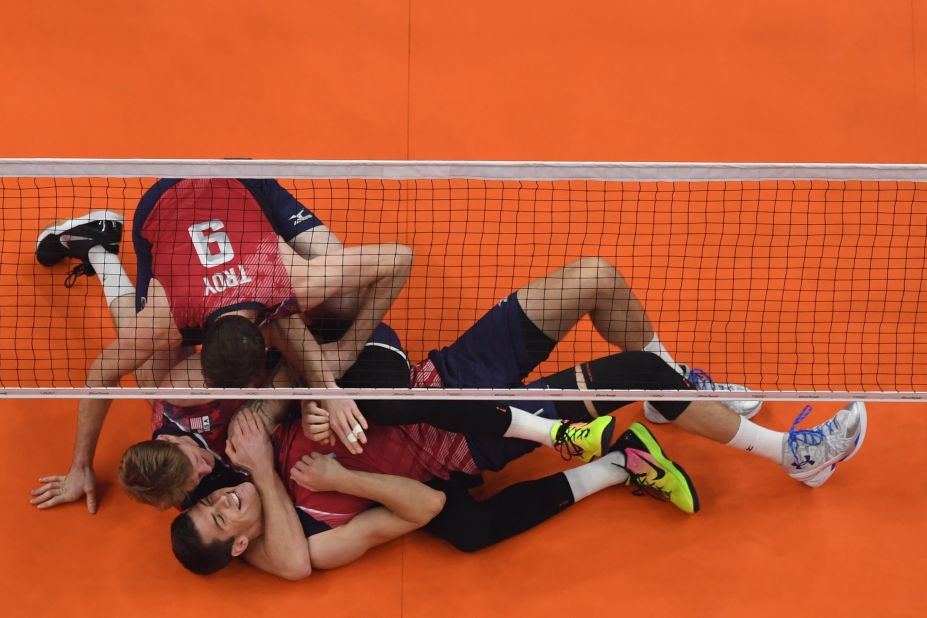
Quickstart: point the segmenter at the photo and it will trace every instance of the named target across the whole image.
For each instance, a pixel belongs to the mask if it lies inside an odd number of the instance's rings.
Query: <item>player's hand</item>
[[[72,467],[66,476],[57,475],[40,477],[39,481],[43,483],[39,488],[31,491],[32,498],[29,502],[41,509],[51,508],[58,505],[76,501],[85,495],[87,508],[90,513],[96,513],[98,504],[95,488],[95,476],[91,466],[85,467]]]
[[[367,439],[364,431],[368,428],[368,424],[353,400],[326,400],[319,405],[329,412],[329,421],[331,430],[336,436],[352,454],[359,454],[363,452],[362,444],[367,444]]]
[[[256,480],[263,480],[260,475],[273,474],[273,453],[271,441],[260,415],[251,410],[246,409],[239,412],[232,420],[229,425],[229,436],[226,445],[226,451],[230,461],[234,464],[248,471]]]
[[[314,452],[301,458],[290,471],[290,478],[299,485],[311,491],[337,491],[341,489],[350,473],[335,458]]]
[[[310,400],[305,400],[301,402],[302,426],[304,435],[314,441],[323,443],[332,446],[335,444],[335,437],[331,429],[329,412],[319,406],[317,402]]]

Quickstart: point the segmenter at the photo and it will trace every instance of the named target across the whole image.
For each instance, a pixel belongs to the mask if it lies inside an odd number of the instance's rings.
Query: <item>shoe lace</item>
[[[616,463],[612,464],[624,469],[627,473],[629,478],[628,482],[636,487],[632,490],[632,495],[641,497],[645,495],[662,502],[672,500],[672,490],[665,489],[647,481],[645,474],[639,473],[634,473],[627,468]]]
[[[805,419],[809,415],[813,408],[811,405],[806,405],[795,419],[792,424],[788,433],[788,445],[794,461],[793,466],[799,470],[806,464],[814,465],[814,461],[807,455],[804,461],[800,461],[797,451],[797,446],[800,443],[810,446],[816,446],[821,444],[825,438],[824,433],[820,428],[808,429],[796,429],[796,426]],[[834,424],[832,420],[824,425]]]
[[[575,442],[573,434],[570,430],[572,423],[564,419],[558,428],[553,445],[556,450],[560,453],[561,457],[564,461],[569,461],[575,456],[580,456],[585,450]]]
[[[696,390],[714,390],[714,381],[707,372],[699,368],[692,368],[686,378]]]
[[[63,285],[68,289],[72,288],[80,277],[89,275],[86,263],[80,263],[73,268],[68,274]]]

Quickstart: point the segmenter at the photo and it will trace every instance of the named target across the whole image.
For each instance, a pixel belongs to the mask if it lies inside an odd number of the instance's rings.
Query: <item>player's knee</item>
[[[639,351],[637,352],[628,352],[632,357],[632,361],[652,377],[654,390],[692,390],[691,385],[675,370],[659,356],[650,352]],[[656,400],[650,402],[666,420],[673,422],[686,410],[691,402],[681,401]]]
[[[586,279],[598,279],[604,277],[614,277],[617,271],[614,265],[604,258],[596,256],[597,257],[590,257],[582,258],[570,264],[568,268],[577,271],[579,277]]]
[[[587,363],[587,382],[591,380],[590,388],[619,388],[665,390],[687,390],[691,388],[681,375],[656,354],[644,351],[627,351],[596,359]]]
[[[679,373],[657,355],[650,352],[640,351],[631,351],[612,355],[591,361],[584,365],[584,375],[588,387],[592,389],[690,390],[692,388]],[[651,402],[669,421],[675,420],[688,406],[687,401],[656,400]],[[618,407],[613,402],[597,402],[592,403],[599,414],[609,413]]]
[[[682,376],[677,372],[657,354],[646,351],[630,351],[624,353],[627,357],[627,361],[631,363],[641,371],[651,376],[654,384],[654,388],[670,390],[685,390],[689,388]]]

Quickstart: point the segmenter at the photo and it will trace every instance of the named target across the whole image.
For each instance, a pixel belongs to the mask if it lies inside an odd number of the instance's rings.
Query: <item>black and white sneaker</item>
[[[45,266],[52,266],[69,257],[81,261],[69,274],[65,284],[69,288],[80,275],[94,275],[95,271],[89,261],[88,254],[92,247],[101,246],[109,253],[118,254],[123,228],[124,217],[118,213],[106,210],[91,212],[78,218],[56,222],[45,228],[38,237],[36,249],[36,257],[39,263]]]

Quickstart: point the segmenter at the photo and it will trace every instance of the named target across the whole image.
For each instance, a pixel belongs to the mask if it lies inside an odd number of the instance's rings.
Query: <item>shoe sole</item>
[[[690,478],[681,465],[672,460],[663,450],[655,436],[644,425],[635,422],[630,425],[629,430],[643,443],[647,450],[667,472],[667,474],[673,474],[678,472],[687,487],[692,498],[693,507],[692,514],[697,513],[700,509],[700,505],[694,485]],[[684,509],[680,509],[687,513]]]
[[[120,223],[124,223],[124,218],[122,214],[113,211],[105,210],[100,210],[96,211],[92,211],[80,217],[67,220],[61,220],[53,223],[43,229],[38,238],[36,244],[36,251],[45,238],[53,234],[57,235],[84,224],[104,220],[116,221]]]
[[[825,483],[833,474],[837,464],[848,461],[853,458],[860,449],[864,441],[866,435],[868,418],[866,408],[864,402],[854,402],[852,405],[858,406],[860,410],[860,429],[852,450],[844,457],[835,459],[827,464],[819,471],[805,479],[793,477],[810,487],[815,488],[819,487]]]

